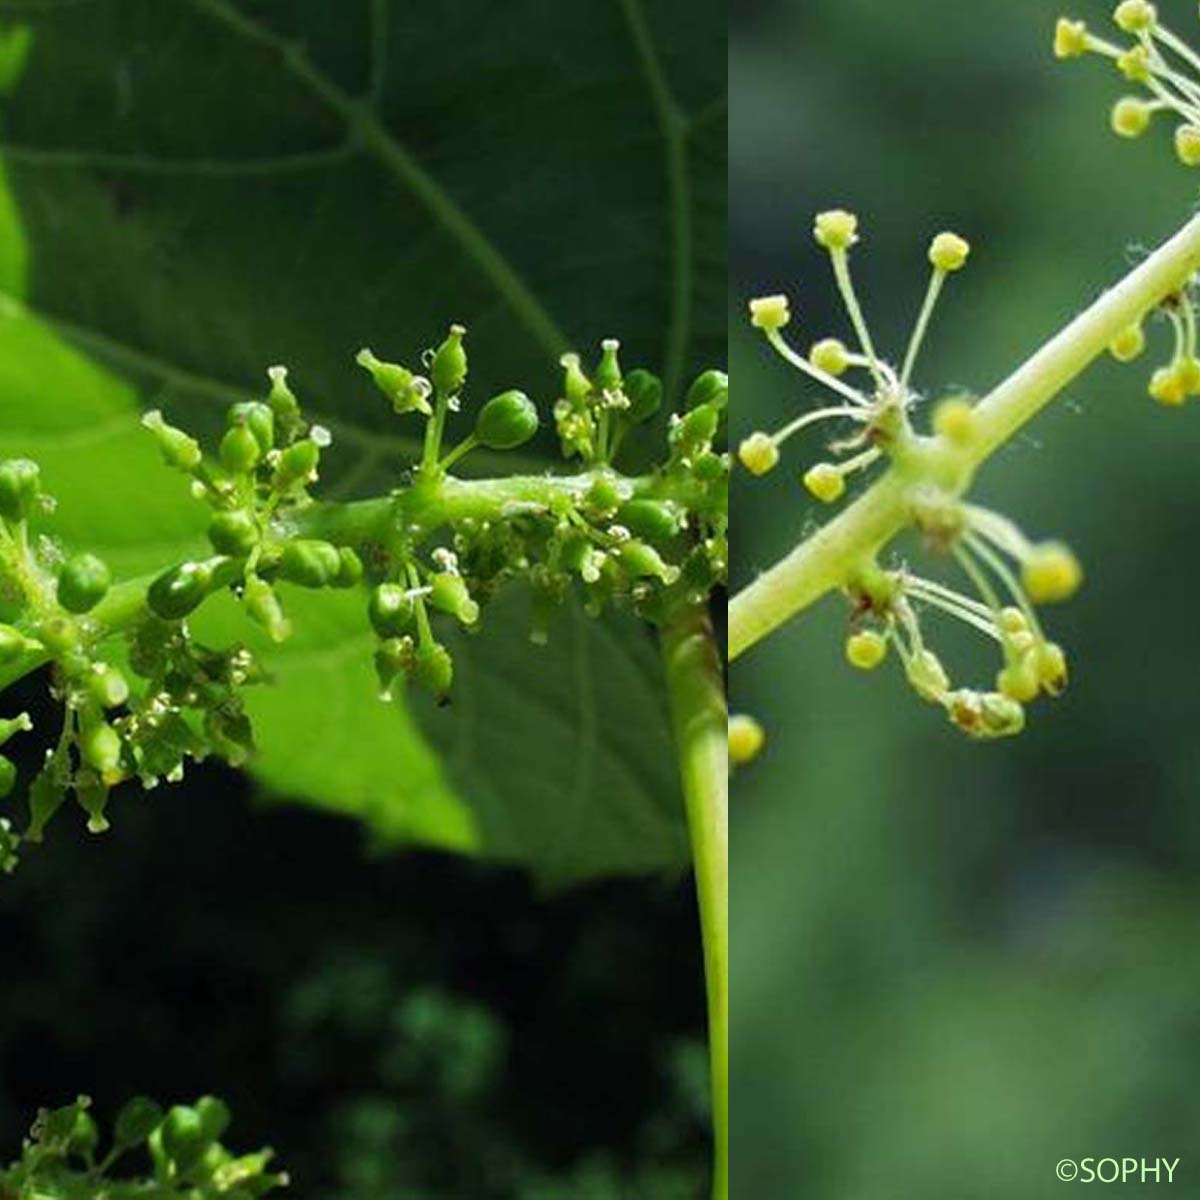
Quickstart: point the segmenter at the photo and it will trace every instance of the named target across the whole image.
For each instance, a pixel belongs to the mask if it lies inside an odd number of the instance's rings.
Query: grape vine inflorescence
[[[848,252],[860,240],[857,216],[840,208],[817,214],[812,235],[830,257],[834,277],[858,345],[852,350],[833,336],[815,340],[806,356],[789,344],[782,331],[791,321],[789,299],[781,294],[750,301],[750,321],[789,365],[836,397],[792,419],[776,433],[754,432],[741,442],[737,456],[750,474],[762,475],[779,465],[781,445],[801,430],[824,422],[844,429],[830,444],[831,458],[810,466],[801,477],[806,490],[820,502],[833,505],[846,494],[848,478],[886,460],[906,483],[903,499],[907,520],[929,550],[956,563],[967,580],[969,593],[919,574],[903,561],[881,565],[875,546],[847,568],[843,583],[850,606],[850,627],[845,646],[846,661],[862,671],[879,667],[893,647],[912,688],[921,698],[942,707],[953,724],[973,738],[989,739],[1014,734],[1024,727],[1026,705],[1040,695],[1057,695],[1067,684],[1065,652],[1045,635],[1035,605],[1069,599],[1083,577],[1072,551],[1058,541],[1032,543],[1011,520],[963,499],[973,477],[971,451],[978,438],[972,399],[961,395],[945,396],[934,410],[930,436],[915,431],[911,415],[920,398],[911,378],[935,305],[949,276],[965,267],[971,246],[951,231],[937,234],[929,245],[930,282],[899,367],[878,353],[852,280]],[[923,618],[933,612],[957,619],[997,644],[1001,661],[992,687],[956,687],[930,643]],[[764,742],[762,731],[745,718],[731,727],[730,756],[735,764],[752,758]],[[866,377],[862,387],[850,381],[855,371]]]
[[[545,642],[554,610],[577,588],[590,614],[625,605],[656,625],[704,599],[725,578],[729,457],[718,447],[729,390],[724,372],[707,370],[690,386],[683,412],[671,414],[659,465],[643,475],[626,475],[614,464],[628,437],[660,412],[663,385],[649,370],[622,371],[617,341],[606,340],[590,376],[575,353],[562,356],[563,390],[552,411],[563,455],[575,472],[461,480],[450,469],[480,446],[500,453],[526,444],[540,428],[537,405],[520,389],[504,390],[477,407],[471,432],[454,446],[444,446],[448,417],[467,404],[468,361],[464,328],[456,324],[416,371],[362,349],[357,359],[400,419],[424,422],[421,456],[390,494],[346,503],[322,502],[314,495],[330,432],[307,420],[282,367],[272,367],[264,400],[233,404],[215,452],[153,410],[143,420],[168,465],[187,476],[195,499],[209,507],[210,555],[171,565],[150,578],[114,582],[105,563],[89,552],[68,552],[42,529],[53,510],[36,463],[23,458],[0,462],[0,582],[10,620],[0,627],[0,678],[10,681],[47,662],[65,716],[61,732],[29,790],[29,822],[20,835],[6,818],[0,825],[0,866],[12,870],[20,843],[40,841],[47,823],[72,792],[95,833],[106,829],[109,790],[132,777],[147,787],[180,778],[186,761],[212,755],[241,766],[253,752],[253,736],[243,697],[245,687],[266,682],[267,673],[245,645],[209,647],[194,638],[188,619],[210,596],[231,592],[273,642],[292,634],[285,586],[364,590],[364,620],[376,634],[375,665],[385,702],[410,683],[444,701],[452,691],[454,663],[438,626],[447,619],[474,630],[497,589],[519,578],[532,589],[532,640]],[[0,723],[0,743],[31,728],[27,714]],[[14,764],[0,756],[0,792],[16,784]]]
[[[271,1170],[272,1152],[268,1149],[237,1156],[221,1144],[231,1121],[228,1106],[214,1096],[204,1096],[191,1105],[176,1105],[165,1111],[151,1099],[136,1096],[122,1107],[105,1137],[93,1116],[89,1099],[81,1096],[72,1104],[39,1112],[22,1149],[21,1157],[7,1169],[0,1168],[0,1196],[33,1200],[253,1200],[288,1185],[288,1175]],[[124,1168],[132,1158],[140,1170],[134,1173],[114,1174],[114,1168]]]

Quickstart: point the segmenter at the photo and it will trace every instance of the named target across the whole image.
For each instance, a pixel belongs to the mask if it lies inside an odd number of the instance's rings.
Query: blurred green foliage
[[[734,1193],[743,1195],[1029,1197],[1051,1194],[1060,1157],[1181,1155],[1185,1168],[1200,1111],[1192,1082],[1200,1052],[1194,931],[1200,906],[1195,674],[1200,632],[1186,614],[1200,571],[1193,552],[1200,425],[1195,411],[1164,412],[1144,395],[1150,365],[1169,356],[1167,330],[1154,327],[1150,354],[1132,368],[1100,363],[983,471],[973,494],[1038,534],[1064,535],[1079,551],[1089,575],[1083,592],[1048,621],[1073,658],[1073,685],[1061,700],[1035,706],[1027,733],[1004,745],[971,745],[910,694],[894,669],[863,677],[842,662],[847,607],[832,596],[733,667],[733,703],[768,724],[768,752],[735,781],[732,828]],[[731,352],[738,389],[732,437],[775,423],[807,400],[806,388],[746,328],[744,298],[778,290],[792,293],[795,339],[844,333],[824,260],[808,234],[813,212],[837,204],[860,212],[864,235],[853,262],[876,338],[898,354],[924,288],[927,238],[944,227],[963,233],[975,247],[967,270],[950,282],[917,376],[933,398],[960,384],[982,393],[1193,211],[1197,182],[1175,162],[1165,127],[1132,144],[1108,132],[1108,108],[1124,82],[1099,60],[1057,65],[1049,53],[1057,2],[1018,0],[1002,5],[952,5],[940,0],[764,0],[736,5],[731,36]],[[797,471],[819,442],[791,446],[774,477],[740,483],[732,499],[735,588],[825,519],[800,489]],[[1198,45],[1195,5],[1164,0],[1159,11]],[[1105,27],[1110,5],[1086,0],[1074,14]],[[984,658],[963,642],[953,662],[983,670]]]

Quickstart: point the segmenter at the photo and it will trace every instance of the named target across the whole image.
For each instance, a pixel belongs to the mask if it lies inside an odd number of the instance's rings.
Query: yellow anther
[[[1150,396],[1164,406],[1175,407],[1183,405],[1187,397],[1187,386],[1173,365],[1156,369],[1151,377],[1148,389]]]
[[[997,691],[1008,699],[1024,704],[1036,698],[1040,690],[1040,681],[1037,663],[1030,655],[1018,662],[1007,666],[998,673],[996,680]]]
[[[1062,542],[1046,542],[1035,547],[1022,565],[1022,582],[1031,599],[1036,603],[1050,603],[1064,601],[1074,594],[1082,582],[1083,576],[1082,568],[1072,551]]]
[[[834,464],[826,462],[816,464],[806,472],[803,478],[804,485],[813,496],[825,503],[833,503],[843,495],[846,485],[842,474]]]
[[[972,404],[964,398],[949,398],[939,403],[933,414],[933,427],[935,432],[955,445],[962,446],[969,444],[973,437],[976,429],[976,419]]]
[[[1188,356],[1180,359],[1174,364],[1173,369],[1178,380],[1187,395],[1194,395],[1200,392],[1200,360],[1193,356]]]
[[[1183,164],[1190,167],[1200,166],[1200,128],[1194,125],[1186,124],[1178,127],[1175,131],[1174,140],[1176,155]]]
[[[736,765],[744,765],[758,756],[765,743],[765,733],[760,723],[754,717],[744,714],[734,714],[728,720],[728,753],[730,762]]]
[[[1045,643],[1037,654],[1037,669],[1041,685],[1050,696],[1057,696],[1066,688],[1068,680],[1068,668],[1066,656],[1061,647],[1054,643]]]
[[[858,220],[857,216],[847,211],[838,209],[822,212],[815,217],[813,233],[818,244],[832,251],[849,249],[858,239],[857,234]]]
[[[756,298],[749,301],[751,325],[764,330],[778,330],[787,325],[790,320],[789,300],[786,295],[779,294]]]
[[[1061,18],[1057,21],[1053,46],[1055,56],[1060,59],[1067,59],[1079,57],[1087,53],[1090,47],[1089,35],[1084,21]]]
[[[845,652],[848,663],[861,670],[873,670],[883,662],[887,653],[888,643],[884,636],[874,630],[863,630],[848,636],[845,645]]]
[[[754,432],[741,442],[738,449],[738,457],[742,464],[748,471],[757,476],[765,475],[777,465],[780,455],[774,440],[768,435],[762,432]]]
[[[1153,111],[1149,103],[1135,97],[1123,97],[1114,104],[1111,113],[1110,121],[1113,131],[1120,136],[1127,138],[1135,138],[1144,133],[1150,122]]]
[[[1149,53],[1144,45],[1139,44],[1120,54],[1116,60],[1117,68],[1125,78],[1131,82],[1146,83],[1150,80],[1152,74]]]
[[[997,619],[997,623],[1002,633],[1010,636],[1029,631],[1028,622],[1023,612],[1015,606],[1009,606],[1000,610]]]
[[[1140,323],[1136,323],[1119,332],[1109,345],[1109,353],[1119,362],[1126,363],[1135,359],[1143,352],[1146,342],[1144,332]]]
[[[1147,0],[1124,0],[1116,6],[1113,16],[1115,23],[1125,32],[1135,34],[1151,29],[1156,24],[1157,14],[1155,6]]]
[[[963,267],[970,252],[970,245],[966,240],[951,232],[942,232],[935,236],[930,245],[928,256],[931,263],[936,269],[946,272],[957,271]]]
[[[809,360],[812,365],[834,376],[839,376],[845,372],[849,365],[849,352],[842,342],[834,338],[825,338],[813,344],[809,352]]]

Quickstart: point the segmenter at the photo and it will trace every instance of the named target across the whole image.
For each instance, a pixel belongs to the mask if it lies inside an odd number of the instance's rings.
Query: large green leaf
[[[469,325],[474,395],[517,382],[549,402],[560,348],[619,334],[627,361],[657,366],[677,388],[690,372],[724,359],[725,90],[724,3],[702,0],[588,0],[553,6],[534,0],[450,0],[446,3],[180,0],[11,0],[0,7],[33,33],[0,57],[0,88],[25,68],[4,106],[8,194],[0,198],[0,449],[37,454],[61,503],[55,531],[135,572],[187,552],[203,517],[137,434],[137,412],[153,404],[189,427],[212,430],[226,402],[260,386],[266,364],[288,362],[299,394],[335,431],[327,488],[358,495],[398,478],[414,433],[386,413],[350,360],[361,344],[411,361],[455,318]],[[591,622],[568,610],[546,651],[528,644],[522,595],[501,600],[482,635],[461,644],[457,704],[442,713],[414,700],[410,714],[376,700],[363,621],[350,600],[291,596],[300,635],[270,660],[278,682],[253,700],[262,751],[254,770],[273,791],[362,817],[383,840],[406,838],[531,864],[554,880],[679,863],[686,845],[653,642],[632,621]],[[206,615],[206,633],[246,636],[235,613]]]

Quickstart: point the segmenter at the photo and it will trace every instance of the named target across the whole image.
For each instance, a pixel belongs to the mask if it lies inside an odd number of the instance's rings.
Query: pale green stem
[[[706,608],[695,606],[682,609],[662,630],[662,649],[689,827],[704,948],[708,1003],[712,1109],[714,1141],[713,1200],[729,1200],[728,995],[729,973],[728,783],[727,711],[721,667]]]
[[[867,357],[870,369],[877,386],[882,387],[884,382],[870,333],[854,288],[849,267],[848,252],[844,249],[832,249],[830,253],[836,284],[859,341],[861,349]]]
[[[916,323],[913,330],[905,357],[900,379],[901,386],[906,388],[930,322],[931,317],[946,278],[946,271],[934,268],[931,275],[929,285]]]
[[[1200,217],[1196,217],[1063,329],[998,386],[975,409],[975,436],[960,458],[967,475],[1006,442],[1101,354],[1115,337],[1180,288],[1200,266]],[[829,523],[739,592],[729,604],[729,655],[734,659],[830,590],[840,587],[909,521],[913,487],[924,482],[909,463],[899,463]]]

